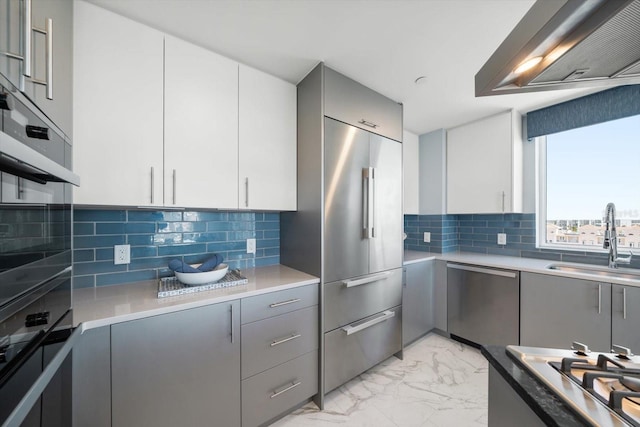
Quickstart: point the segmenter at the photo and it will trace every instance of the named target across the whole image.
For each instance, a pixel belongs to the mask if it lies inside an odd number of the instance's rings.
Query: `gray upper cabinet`
[[[73,2],[66,0],[32,0],[32,27],[37,29],[32,32],[32,69],[31,78],[27,78],[25,82],[24,93],[35,102],[42,111],[71,139],[72,133],[72,116],[73,38]],[[52,50],[48,53],[47,44],[48,37],[52,41]]]
[[[240,301],[233,301],[112,325],[112,423],[113,427],[144,426],[201,426],[212,425],[229,427],[240,426]]]
[[[24,52],[24,27],[21,21],[21,17],[23,13],[24,3],[18,0],[0,0],[0,27],[3,29],[0,32],[0,73],[16,87],[19,88],[23,66],[23,62]]]
[[[521,277],[521,315],[520,344],[524,346],[559,348],[569,348],[572,342],[576,341],[586,344],[593,350],[609,352],[611,340],[611,284],[540,274],[522,272]]]
[[[638,327],[640,324],[640,288],[630,286],[612,285],[612,344],[623,346],[631,349],[634,354],[640,354],[640,333],[638,333]]]
[[[398,141],[402,141],[403,130],[402,125],[402,105],[325,66],[324,70],[325,74],[324,80],[325,86],[325,115],[349,124],[383,136]]]
[[[434,327],[433,295],[434,289],[434,271],[435,261],[431,260],[406,265],[404,269],[405,273],[402,299],[403,313],[403,345],[407,345],[428,332]]]

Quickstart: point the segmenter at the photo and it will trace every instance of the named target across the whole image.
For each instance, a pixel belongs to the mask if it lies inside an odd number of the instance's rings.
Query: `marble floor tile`
[[[321,412],[312,402],[273,424],[272,427],[340,426],[351,427],[397,427],[486,426],[488,410],[488,363],[478,350],[432,333],[405,348],[403,361],[393,357],[388,359],[328,394],[325,399],[325,409]]]

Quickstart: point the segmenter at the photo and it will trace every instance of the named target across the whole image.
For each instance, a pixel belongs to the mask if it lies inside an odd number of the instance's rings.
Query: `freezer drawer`
[[[316,350],[252,377],[242,381],[242,427],[253,427],[258,426],[288,411],[317,393],[318,389],[318,354]]]
[[[301,309],[307,307],[313,306],[318,304],[319,293],[318,285],[314,284],[306,286],[285,290],[247,298],[242,298],[241,303],[241,323],[244,324]]]
[[[325,302],[324,306],[325,320],[324,332],[328,332],[337,328],[375,314],[391,307],[402,305],[402,268],[381,272],[346,280],[325,284]]]
[[[243,379],[251,376],[318,348],[318,307],[315,306],[241,326],[241,338],[242,358],[241,362]]]
[[[447,263],[447,295],[448,333],[480,345],[519,345],[519,311],[520,291],[519,272],[468,265]]]
[[[401,350],[402,346],[402,306],[398,306],[374,315],[360,321],[335,330],[325,334],[325,393],[332,390]]]

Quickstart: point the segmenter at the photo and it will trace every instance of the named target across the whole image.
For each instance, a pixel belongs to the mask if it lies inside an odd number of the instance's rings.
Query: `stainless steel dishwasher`
[[[447,296],[448,330],[453,338],[472,344],[481,345],[493,344],[500,345],[519,344],[519,272],[454,263],[447,263]]]

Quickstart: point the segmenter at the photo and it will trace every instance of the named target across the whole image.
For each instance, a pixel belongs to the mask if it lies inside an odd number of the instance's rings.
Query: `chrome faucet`
[[[628,257],[618,257],[617,244],[618,243],[616,229],[615,218],[616,214],[615,203],[609,203],[606,205],[605,222],[605,231],[604,235],[603,248],[609,250],[608,264],[609,268],[618,268],[618,263],[625,264],[629,264],[633,254]]]

